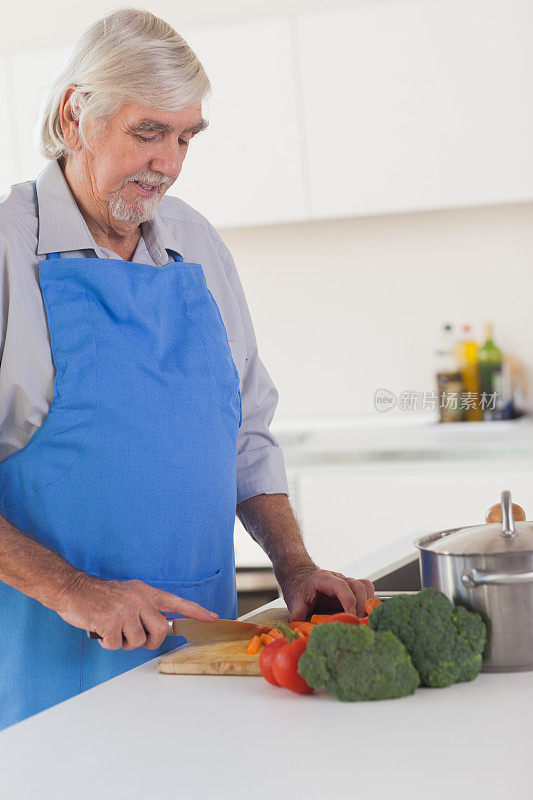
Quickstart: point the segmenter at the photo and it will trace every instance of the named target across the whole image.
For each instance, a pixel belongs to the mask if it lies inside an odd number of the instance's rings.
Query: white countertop
[[[439,423],[432,414],[400,412],[389,414],[377,414],[332,418],[317,418],[273,421],[272,430],[283,450],[287,468],[297,469],[388,460],[434,460],[447,459],[464,461],[479,458],[501,459],[507,457],[530,460],[533,455],[533,421],[530,415],[506,421]]]
[[[83,800],[96,797],[129,800],[178,797],[188,800],[316,798],[359,798],[362,792],[372,800],[477,798],[528,798],[532,795],[533,775],[531,756],[533,741],[530,711],[533,700],[533,672],[480,675],[474,682],[458,684],[446,689],[419,689],[409,698],[387,701],[344,704],[324,693],[301,697],[271,686],[259,677],[158,675],[156,659],[0,733],[0,800]],[[368,575],[412,552],[411,536],[355,563],[345,571],[356,576]]]

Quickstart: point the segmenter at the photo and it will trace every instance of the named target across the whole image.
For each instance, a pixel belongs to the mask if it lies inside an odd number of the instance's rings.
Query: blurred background
[[[529,420],[533,346],[531,327],[533,287],[533,5],[527,0],[276,0],[267,4],[248,0],[196,0],[194,4],[163,0],[138,4],[169,21],[196,51],[214,89],[204,111],[211,126],[192,143],[180,177],[170,191],[203,213],[217,227],[233,255],[245,289],[263,359],[281,397],[272,428],[284,450],[293,504],[311,555],[331,570],[408,534],[479,522],[504,487],[533,515],[533,426]],[[75,38],[93,21],[120,6],[100,0],[84,4],[53,0],[46,4],[27,0],[4,9],[0,40],[0,113],[4,124],[0,157],[0,196],[14,183],[34,179],[45,164],[34,146],[34,127],[43,92]],[[268,560],[237,522],[236,545],[241,612],[276,591]]]

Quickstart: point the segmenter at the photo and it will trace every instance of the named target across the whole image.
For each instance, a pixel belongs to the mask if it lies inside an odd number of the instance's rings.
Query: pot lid
[[[444,554],[459,555],[500,554],[515,554],[533,550],[533,523],[525,521],[515,522],[513,518],[513,508],[509,491],[503,491],[501,498],[501,523],[497,522],[481,525],[442,531],[419,538],[414,544],[420,549]]]

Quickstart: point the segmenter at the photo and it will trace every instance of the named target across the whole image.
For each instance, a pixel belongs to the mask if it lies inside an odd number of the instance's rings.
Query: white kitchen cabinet
[[[187,32],[181,31],[202,62],[212,83],[213,92],[205,107],[211,126],[191,143],[181,175],[169,193],[183,199],[201,212],[216,226],[252,225],[304,219],[306,215],[300,141],[301,132],[298,128],[290,23],[287,19]],[[8,182],[34,179],[47,162],[38,154],[34,139],[37,117],[44,92],[65,55],[65,50],[54,49],[12,55],[7,60],[11,113],[4,117],[13,121],[11,130],[15,132],[14,170]]]
[[[533,4],[527,0],[400,0],[394,3],[362,3],[353,8],[186,31],[167,14],[200,58],[214,87],[205,109],[211,126],[192,141],[181,175],[169,192],[194,206],[219,228],[498,203],[529,201],[533,198],[533,101],[529,85],[533,69]],[[7,80],[0,74],[0,102],[12,141],[0,156],[0,185],[35,178],[45,163],[34,146],[35,126],[43,93],[66,52],[66,47],[6,56]]]
[[[468,461],[389,462],[356,466],[318,468],[301,470],[298,479],[299,516],[305,542],[310,554],[321,567],[340,570],[347,563],[411,534],[413,539],[422,534],[444,529],[482,523],[487,509],[499,500],[502,489],[511,489],[513,500],[523,506],[529,519],[533,511],[533,466],[516,460]]]
[[[235,558],[235,563],[237,568],[268,568],[272,566],[271,562],[266,554],[262,549],[252,538],[241,523],[237,517],[235,523],[234,536]]]
[[[11,129],[14,135],[14,165],[12,183],[36,179],[39,173],[48,162],[39,154],[36,144],[36,128],[40,106],[46,91],[67,52],[67,48],[55,48],[45,50],[13,54],[6,59],[8,72],[9,94]]]
[[[169,193],[178,196],[196,208],[216,226],[227,227],[297,221],[306,217],[300,141],[290,24],[288,20],[268,20],[257,22],[182,33],[201,61],[212,83],[212,93],[206,105],[210,127],[195,138],[189,148],[181,174]]]
[[[533,198],[533,98],[530,85],[533,74],[533,4],[527,0],[414,0],[410,2],[363,4],[354,9],[303,16],[298,19],[299,62],[302,82],[313,219],[471,205],[524,201]]]

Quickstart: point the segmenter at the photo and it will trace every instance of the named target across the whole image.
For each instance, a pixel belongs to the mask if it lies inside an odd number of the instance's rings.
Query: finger
[[[364,609],[365,603],[368,598],[367,589],[363,581],[347,577],[346,580],[357,600],[356,609],[356,616],[361,617],[366,616],[365,607]]]
[[[358,615],[361,616],[368,616],[366,610],[365,606],[366,602],[369,598],[374,597],[374,585],[370,580],[366,579],[359,579],[354,583],[362,585],[365,591],[366,595],[363,602],[363,611],[359,610]],[[350,582],[356,579],[348,579]],[[352,591],[354,588],[352,585]]]
[[[365,588],[366,594],[366,598],[368,601],[371,597],[375,597],[374,590],[374,584],[370,581],[365,578],[361,578],[359,583],[362,583]],[[365,612],[366,615],[366,609]],[[366,604],[366,599],[365,602]]]
[[[143,626],[139,616],[134,617],[130,617],[125,620],[122,627],[122,631],[124,639],[123,648],[125,650],[132,650],[142,646],[146,643],[147,633]]]
[[[355,579],[347,577],[340,573],[334,572],[333,574],[347,581],[356,597],[358,602],[357,607],[357,616],[365,616],[366,614],[364,607],[366,600],[374,596],[374,585],[369,579]],[[364,595],[361,588],[364,587]]]
[[[369,593],[369,597],[374,595],[374,585],[370,580],[366,579],[352,579],[354,580],[358,580],[366,586]],[[344,574],[332,571],[332,573],[336,576],[346,580],[348,578]]]
[[[103,637],[98,641],[101,647],[105,649],[114,651],[122,648],[123,642],[122,632],[121,629],[117,629],[100,635]]]
[[[365,585],[366,590],[367,594],[367,599],[368,599],[375,596],[375,590],[374,585],[370,580],[366,579],[360,579],[361,583]]]
[[[160,611],[180,613],[183,616],[203,621],[212,621],[218,618],[217,614],[207,609],[196,603],[177,596],[162,590],[155,590],[155,605]]]
[[[140,613],[142,623],[147,635],[144,647],[153,650],[157,649],[161,645],[169,630],[168,620],[153,607],[147,606],[142,608]]]
[[[344,577],[339,577],[330,572],[325,572],[321,574],[317,573],[312,579],[313,587],[318,590],[332,597],[337,597],[342,606],[343,610],[348,613],[356,614],[357,610],[358,600],[352,589]]]

